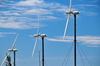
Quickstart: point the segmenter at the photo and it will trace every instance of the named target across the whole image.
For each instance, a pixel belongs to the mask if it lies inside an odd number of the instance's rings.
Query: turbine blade
[[[38,36],[40,33],[40,21],[39,17],[40,17],[38,13],[38,23],[37,34]]]
[[[65,39],[66,34],[68,27],[69,22],[70,18],[70,14],[68,14],[68,19],[67,19],[65,28],[64,33],[63,39]]]
[[[1,65],[0,66],[4,66],[3,65],[5,62],[7,58],[8,55],[9,57],[10,53],[11,52],[9,52],[4,59]]]
[[[38,41],[38,37],[36,37],[36,40],[34,46],[32,53],[32,58],[34,55],[34,54],[36,47]]]
[[[20,34],[17,34],[13,44],[11,48],[12,49],[14,49],[14,47],[18,38],[18,35]]]
[[[68,24],[70,19],[70,15],[71,15],[69,12],[68,17],[68,19],[67,19],[65,28],[64,33],[63,39],[65,39],[66,33],[68,28]],[[72,0],[70,0],[69,11],[70,12],[71,12],[72,8]]]
[[[71,12],[72,8],[72,0],[70,0],[69,12]]]

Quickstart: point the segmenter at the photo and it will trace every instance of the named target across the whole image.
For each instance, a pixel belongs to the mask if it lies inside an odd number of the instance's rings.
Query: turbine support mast
[[[73,14],[74,16],[74,66],[78,65],[76,63],[76,58],[77,60],[76,55],[76,15],[80,13],[78,11],[74,11],[72,12],[66,12],[66,14]]]
[[[14,66],[16,66],[16,52],[19,50],[15,49],[8,49],[9,52],[12,52],[13,50],[14,54]]]
[[[37,51],[39,56],[39,66],[41,66],[40,61],[40,51]]]
[[[39,35],[35,34],[34,37],[41,37],[42,39],[42,66],[44,66],[44,37],[48,37],[46,36],[48,35],[44,34]]]
[[[44,66],[44,37],[47,37],[47,35],[43,34],[39,36],[42,38],[42,66]]]

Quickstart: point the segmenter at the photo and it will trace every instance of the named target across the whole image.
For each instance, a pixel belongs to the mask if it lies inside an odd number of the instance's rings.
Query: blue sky
[[[62,66],[64,60],[66,55],[67,55],[69,49],[73,43],[73,15],[71,15],[71,16],[68,28],[67,35],[64,41],[62,38],[67,18],[66,10],[67,11],[68,11],[69,5],[69,0],[27,0],[0,0],[0,42],[0,64],[1,64],[6,55],[6,54],[11,47],[14,40],[17,34],[19,33],[19,35],[15,48],[18,49],[16,62],[17,64],[17,66],[34,66],[38,65],[38,54],[36,51],[33,58],[31,56],[35,40],[35,37],[32,36],[37,33],[38,25],[38,14],[40,15],[39,20],[40,18],[40,33],[48,35],[45,39],[45,65],[48,66]],[[77,42],[82,48],[93,66],[99,66],[100,64],[100,25],[100,16],[99,18],[100,12],[100,0],[73,0],[72,7],[72,11],[79,11],[80,13],[81,14],[77,15]],[[72,66],[73,64],[73,48],[72,51],[69,57],[68,66]],[[78,66],[82,66],[81,58],[78,50],[77,53],[77,64]],[[40,37],[37,45],[36,50],[37,51],[41,51],[41,39]],[[81,53],[85,64],[86,66],[90,66],[83,53]],[[12,65],[13,63],[13,53],[11,53],[12,61]]]

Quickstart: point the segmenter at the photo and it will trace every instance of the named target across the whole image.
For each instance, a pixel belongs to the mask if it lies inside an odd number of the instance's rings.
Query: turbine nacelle
[[[34,34],[34,37],[47,37],[47,35],[46,34],[42,34],[40,35]]]
[[[71,14],[73,12],[66,11],[66,14]]]
[[[73,11],[72,13],[73,15],[80,14],[78,11]]]
[[[19,50],[16,49],[8,49],[9,52],[13,52],[11,51],[15,52]]]
[[[42,34],[40,35],[36,34],[33,36],[37,38],[36,39],[34,46],[32,53],[32,57],[33,57],[36,47],[37,41],[38,43],[38,38],[41,37],[43,38],[48,36],[46,34]]]
[[[41,35],[34,34],[34,37],[39,37]]]
[[[74,11],[72,12],[66,12],[66,14],[74,14],[72,15],[81,14],[77,11]]]
[[[45,34],[41,34],[40,37],[47,37],[47,35]]]

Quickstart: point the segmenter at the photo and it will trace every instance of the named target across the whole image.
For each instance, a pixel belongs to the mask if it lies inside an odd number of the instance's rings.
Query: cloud
[[[17,3],[17,5],[22,6],[36,6],[44,1],[40,0],[27,0],[25,1],[21,1]]]
[[[54,41],[65,42],[72,42],[72,40],[67,40],[59,39],[47,38],[46,39],[50,41]]]
[[[4,15],[20,15],[20,14],[16,12],[6,11],[0,11],[1,14]]]
[[[97,5],[90,5],[83,4],[79,5],[74,5],[77,6],[99,6]]]
[[[100,0],[94,0],[91,2],[95,3],[100,1]]]
[[[4,5],[0,5],[0,7],[6,7]]]
[[[50,10],[44,9],[38,9],[34,8],[36,9],[27,10],[25,13],[25,14],[32,15],[38,15],[36,14],[42,15],[53,14]]]
[[[60,19],[60,17],[55,16],[55,12],[62,12],[66,10],[67,8],[67,7],[62,5],[58,3],[53,3],[55,2],[48,3],[42,0],[30,0],[15,2],[15,1],[8,3],[7,4],[8,1],[6,0],[5,1],[1,1],[5,3],[6,3],[6,9],[4,9],[0,11],[1,15],[0,20],[0,28],[4,28],[19,29],[25,29],[38,28],[37,25],[37,20],[36,22],[38,13],[40,16],[40,21],[45,20],[49,20]],[[3,3],[1,6],[1,7],[5,6]],[[40,24],[41,26],[45,26],[46,25]],[[31,16],[33,17],[30,17]]]
[[[17,34],[14,32],[0,32],[0,37],[5,37],[5,35],[12,34]]]
[[[41,16],[40,18],[41,22],[43,20],[49,20],[62,19],[59,17],[55,15],[58,15],[58,13],[62,13],[61,14],[66,12],[67,10],[68,12],[68,7],[59,3],[55,2],[48,2],[41,0],[28,0],[16,2],[17,1],[13,1],[11,2],[10,0],[10,4],[8,3],[7,5],[8,0],[3,1],[3,0],[1,1],[6,3],[6,6],[4,10],[3,8],[3,11],[0,11],[1,15],[0,22],[0,28],[4,28],[19,29],[28,29],[37,28],[37,23],[36,19],[37,20],[36,16],[39,14]],[[97,13],[92,12],[84,12],[86,11],[82,12],[86,14],[87,13],[87,15],[92,16],[97,15]],[[95,5],[86,5],[82,4],[84,5],[76,5],[79,6],[97,6]],[[1,6],[1,7],[5,6],[3,3]],[[73,9],[71,10],[75,10],[77,9]],[[41,24],[42,26],[44,25],[42,24]]]
[[[98,13],[92,12],[80,11],[82,12],[86,15],[90,16],[94,16],[98,15]]]
[[[83,42],[85,44],[91,44],[95,45],[100,44],[100,37],[94,36],[78,36],[77,39],[79,42]]]
[[[97,5],[91,4],[81,4],[77,5],[73,5],[76,7],[82,8],[79,10],[84,10],[79,12],[81,12],[82,15],[82,13],[88,16],[97,16],[99,14],[97,12],[93,12],[93,10],[89,10],[91,11],[87,10],[86,12],[86,8],[91,8],[89,9],[93,8],[96,9],[100,6],[96,4]]]
[[[50,20],[57,19],[61,19],[61,18],[54,16],[43,16],[39,19],[42,20]]]
[[[38,14],[43,15],[47,15],[51,14],[54,15],[54,12],[63,12],[67,10],[69,8],[58,3],[50,2],[52,3],[47,3],[41,0],[34,0],[36,1],[32,0],[28,0],[26,1],[21,1],[21,3],[23,3],[23,5],[21,4],[19,5],[20,2],[16,3],[18,4],[15,5],[20,6],[24,8],[28,8],[27,7],[29,8],[25,10],[27,11],[22,11],[26,13],[23,14],[35,15]],[[37,1],[41,1],[37,4],[35,2],[39,2]],[[32,5],[30,3],[31,1]],[[35,3],[36,5],[33,4]],[[18,9],[17,6],[16,8]],[[34,3],[32,3],[33,1]],[[25,2],[27,3],[24,3]],[[27,4],[28,3],[30,4]],[[15,8],[15,7],[14,6],[14,8]],[[31,7],[32,7],[32,8],[31,9]],[[19,7],[19,9],[20,9],[20,8]]]
[[[20,23],[12,22],[14,23],[10,22],[8,23],[0,23],[0,27],[3,28],[10,28],[17,29],[30,28],[29,26],[23,24],[23,22],[18,22]]]
[[[87,47],[97,47],[95,48],[99,47],[100,47],[100,46],[90,46],[90,45]]]
[[[100,37],[98,36],[77,36],[77,42],[83,42],[81,43],[86,44],[90,46],[95,46],[96,48],[99,44],[100,46]],[[58,37],[57,39],[51,38],[47,38],[47,40],[52,41],[67,42],[73,42],[73,38],[75,37],[72,36],[66,36],[65,40],[62,39],[62,37]]]
[[[2,28],[6,28],[19,29],[28,29],[33,28],[37,28],[37,23],[29,23],[25,24],[24,22],[10,22],[8,23],[0,23],[0,27]]]
[[[33,19],[24,17],[0,17],[0,28],[5,28],[18,29],[27,29],[38,28],[38,26],[37,19]],[[40,23],[40,27],[46,26]]]
[[[91,12],[87,12],[86,11],[87,15],[92,16],[94,16],[98,14],[99,13]]]
[[[15,4],[15,5],[20,6],[27,6],[32,7],[30,6],[35,7],[48,8],[57,8],[62,7],[62,5],[56,2],[50,2],[48,3],[42,0],[27,0],[25,1],[21,1]]]
[[[57,2],[50,2],[50,3],[48,3],[42,0],[26,0],[26,1],[21,1],[13,5],[20,6],[25,8],[25,7],[29,7],[29,8],[32,7],[31,9],[28,9],[29,10],[29,12],[36,12],[37,13],[38,12],[38,13],[41,12],[41,13],[47,13],[48,14],[48,13],[51,13],[51,11],[53,12],[53,11],[57,11],[57,12],[63,12],[63,11],[66,11],[68,8],[67,6],[62,5],[60,3],[57,3]],[[49,12],[47,13],[47,12]],[[42,12],[41,11],[42,11]]]

